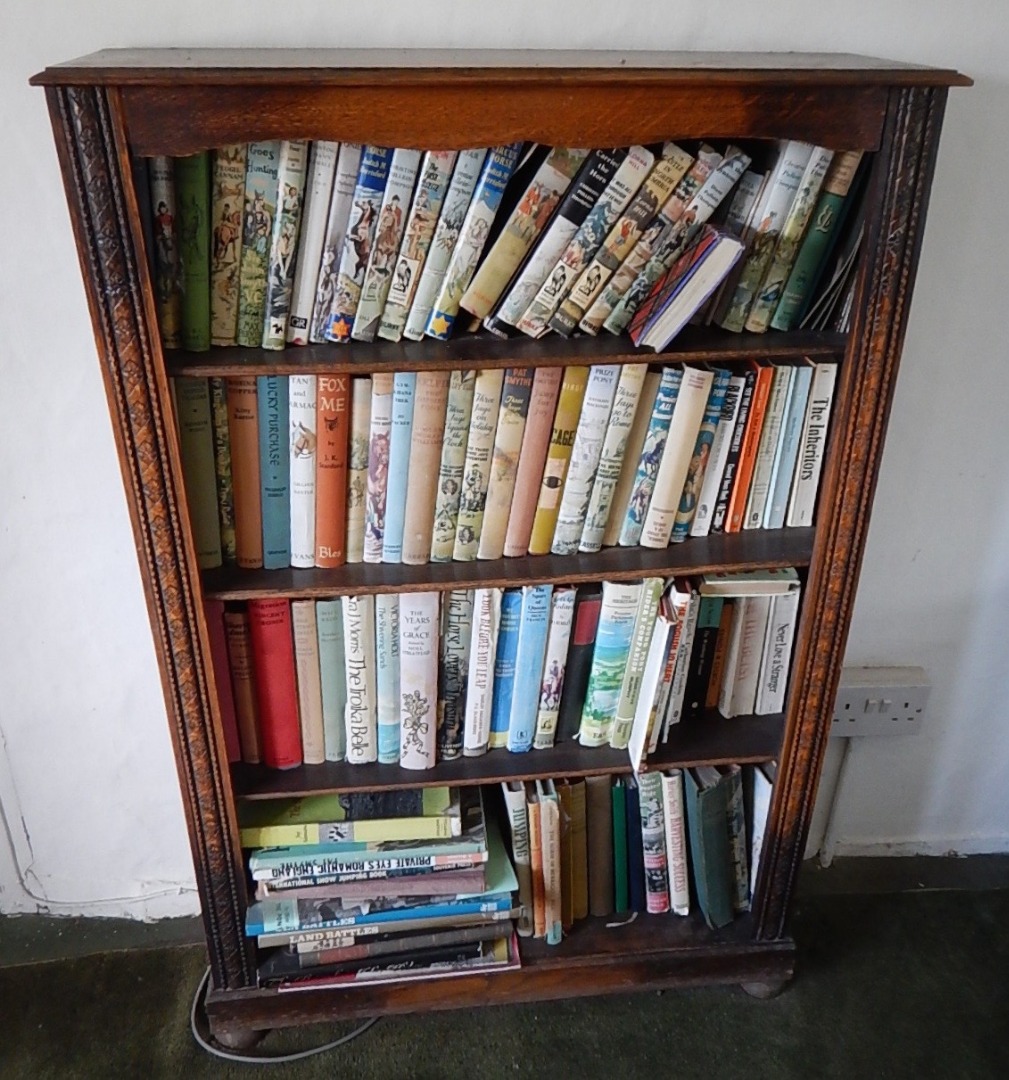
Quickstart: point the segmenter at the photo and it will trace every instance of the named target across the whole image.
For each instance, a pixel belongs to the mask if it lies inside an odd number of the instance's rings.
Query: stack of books
[[[380,793],[314,796],[292,800],[244,801],[239,810],[242,846],[248,849],[248,866],[256,897],[246,913],[246,933],[259,944],[259,983],[289,989],[321,984],[339,986],[508,970],[520,964],[512,919],[518,915],[517,880],[495,820],[485,817],[481,789],[436,787]]]

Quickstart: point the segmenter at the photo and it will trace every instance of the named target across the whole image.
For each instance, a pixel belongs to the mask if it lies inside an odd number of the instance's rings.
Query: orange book
[[[224,618],[224,601],[209,599],[204,601],[205,618],[210,641],[211,658],[228,761],[235,762],[243,760],[234,698],[230,676],[228,651],[226,642]]]
[[[414,396],[414,410],[411,436],[409,469],[404,517],[402,563],[409,565],[425,565],[430,558],[443,438],[445,429],[450,373],[446,371],[418,372]]]
[[[242,760],[249,763],[259,763],[261,759],[258,713],[247,612],[224,610],[224,623],[231,680]]]
[[[315,566],[329,568],[344,565],[346,558],[346,518],[350,409],[350,377],[346,375],[322,376],[317,377],[317,430],[315,534]]]
[[[724,671],[735,608],[730,597],[724,604],[721,612],[711,669],[704,705],[704,709],[713,709],[717,707]]]
[[[533,895],[533,937],[544,938],[546,934],[545,889],[543,867],[541,820],[541,808],[535,790],[535,784],[526,781],[526,792],[529,834],[530,860]]]
[[[728,533],[741,531],[751,480],[753,474],[765,413],[774,372],[772,365],[750,360],[750,366],[758,372],[752,396],[750,410],[740,450],[740,455],[727,512],[724,531]]]
[[[235,529],[237,566],[250,569],[263,567],[263,548],[259,446],[257,381],[255,376],[227,378],[227,391],[228,433],[230,442]]]

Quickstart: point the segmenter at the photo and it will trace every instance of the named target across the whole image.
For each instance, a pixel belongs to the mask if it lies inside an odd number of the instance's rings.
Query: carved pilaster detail
[[[192,547],[183,522],[181,483],[172,465],[168,434],[167,387],[155,329],[150,323],[131,222],[137,208],[124,182],[125,138],[107,92],[101,88],[71,87],[47,90],[50,109],[108,397],[160,667],[206,927],[214,985],[232,989],[255,982],[250,950],[241,932],[244,886],[224,782],[228,768],[215,734],[214,705],[207,672],[208,658],[200,632],[198,580]]]

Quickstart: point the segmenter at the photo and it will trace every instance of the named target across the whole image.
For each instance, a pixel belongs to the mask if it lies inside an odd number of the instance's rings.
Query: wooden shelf
[[[547,750],[535,750],[519,754],[496,748],[479,757],[463,757],[437,763],[433,768],[414,772],[393,764],[352,765],[345,762],[301,766],[284,771],[243,764],[232,765],[232,783],[235,796],[248,799],[295,797],[338,791],[355,792],[446,785],[464,786],[499,783],[504,780],[567,777],[628,773],[632,770],[626,750],[584,747],[573,741],[564,741]],[[651,771],[687,765],[761,762],[778,759],[784,727],[784,715],[737,717],[729,721],[712,710],[699,719],[681,724],[646,764]]]
[[[659,550],[640,548],[608,548],[596,554],[565,556],[548,555],[474,562],[431,563],[413,567],[401,564],[350,564],[332,569],[245,570],[230,566],[202,572],[205,597],[226,600],[245,600],[269,597],[314,598],[404,591],[466,589],[540,583],[575,583],[603,580],[629,580],[646,576],[692,575],[729,570],[747,570],[785,566],[804,567],[810,564],[815,532],[814,527],[777,530],[758,530],[696,538]]]
[[[444,342],[436,340],[312,345],[275,351],[240,347],[217,348],[207,352],[166,351],[165,360],[169,376],[230,376],[304,373],[308,372],[365,374],[414,370],[446,370],[462,368],[503,368],[516,365],[529,367],[683,361],[737,362],[755,358],[841,357],[848,339],[842,333],[798,331],[786,333],[734,334],[715,328],[687,326],[666,351],[637,350],[626,335],[578,336],[566,339],[554,334],[538,341],[524,336],[505,340],[488,333],[461,335]]]

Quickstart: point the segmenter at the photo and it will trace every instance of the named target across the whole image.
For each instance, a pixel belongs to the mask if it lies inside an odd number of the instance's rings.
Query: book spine
[[[660,463],[655,478],[654,486],[641,532],[640,542],[643,546],[656,549],[666,547],[669,543],[691,462],[691,458],[705,411],[713,380],[713,372],[689,367],[684,370]]]
[[[638,590],[638,600],[626,663],[623,672],[609,736],[609,745],[616,749],[627,749],[632,728],[646,660],[654,630],[657,610],[664,583],[662,578],[646,578]]]
[[[264,319],[261,333],[263,349],[284,349],[291,300],[304,194],[309,144],[300,140],[286,140],[281,143],[281,151],[278,172],[277,212],[273,223],[267,277]]]
[[[687,854],[687,841],[683,797],[683,781],[681,769],[674,769],[662,775],[662,789],[665,837],[671,909],[678,915],[685,916],[690,913],[690,893]]]
[[[553,148],[538,169],[473,278],[460,301],[460,307],[482,320],[489,315],[525,255],[543,230],[589,151],[580,149]]]
[[[681,542],[687,538],[700,503],[707,470],[710,465],[711,457],[730,380],[730,371],[723,369],[713,372],[713,378],[702,418],[688,466],[670,538],[672,542]]]
[[[198,564],[201,569],[216,567],[222,565],[222,552],[209,384],[207,378],[177,377],[174,384],[179,436],[179,448],[191,530]]]
[[[654,914],[665,913],[670,910],[670,896],[663,796],[663,784],[661,774],[654,772],[646,772],[638,776],[640,814],[644,859],[647,912]]]
[[[735,612],[735,603],[733,598],[727,598],[722,608],[710,674],[704,702],[704,709],[716,709],[728,659],[729,647],[732,635]]]
[[[819,480],[825,452],[830,414],[837,371],[837,363],[818,363],[812,379],[787,517],[787,526],[808,526],[813,524]]]
[[[307,764],[320,764],[325,761],[325,739],[323,722],[320,659],[319,653],[315,601],[310,599],[291,601],[291,614],[294,642],[303,762]]]
[[[241,752],[241,760],[254,764],[259,763],[262,759],[259,729],[259,722],[248,615],[246,611],[232,611],[224,610],[223,618],[233,698]]]
[[[324,334],[326,340],[345,344],[350,338],[354,319],[360,299],[363,282],[375,238],[380,207],[387,182],[393,149],[369,145],[363,148],[340,256],[338,272]]]
[[[239,280],[239,300],[236,339],[237,345],[258,348],[262,343],[271,237],[277,210],[280,151],[281,143],[277,141],[249,143],[246,160],[245,199]]]
[[[730,848],[732,860],[733,881],[732,907],[737,914],[749,910],[749,881],[744,803],[742,780],[742,771],[739,765],[726,766],[727,799],[726,812],[726,824],[730,841]]]
[[[477,375],[476,371],[452,370],[450,377],[442,448],[439,466],[430,559],[435,562],[451,561],[454,549],[460,498]]]
[[[422,565],[429,561],[432,543],[440,460],[443,444],[450,372],[424,371],[416,375],[415,401],[409,458],[410,462],[404,517],[402,562],[409,565]]]
[[[400,653],[401,640],[400,617],[400,597],[394,594],[378,594],[375,598],[375,651],[378,758],[379,763],[393,764],[400,762],[400,676],[401,672]]]
[[[553,780],[538,782],[544,793],[540,798],[541,820],[541,835],[544,893],[544,936],[548,945],[559,945],[563,935],[562,912],[561,820],[559,803]]]
[[[344,652],[343,625],[340,599],[316,600],[316,610],[320,673],[325,761],[342,762],[346,756],[345,714],[347,705],[346,660]]]
[[[504,371],[486,368],[478,373],[475,381],[460,492],[455,536],[452,557],[455,561],[472,561],[476,559],[482,526],[487,491],[491,469],[494,440],[504,380]]]
[[[438,691],[438,651],[439,595],[436,591],[405,593],[400,597],[400,723],[401,739],[399,760],[401,767],[409,769],[426,769],[434,766],[436,751],[436,718]]]
[[[316,429],[317,433],[314,565],[327,568],[343,565],[346,557],[349,434],[350,430],[350,375],[318,375],[316,379]]]
[[[389,165],[388,177],[376,226],[374,242],[363,281],[359,303],[353,321],[352,336],[355,340],[374,341],[389,291],[404,230],[406,208],[410,203],[421,158],[421,150],[399,148],[394,151]]]
[[[691,594],[689,582],[681,582],[677,584],[674,579],[674,584],[667,596],[666,612],[671,622],[671,632],[653,712],[650,716],[647,749],[648,754],[654,753],[660,740],[668,733],[667,721],[678,667],[684,663],[683,646],[691,604]]]
[[[561,829],[561,911],[562,930],[567,933],[574,923],[573,904],[573,888],[574,878],[572,836],[573,825],[572,808],[572,789],[570,781],[563,779],[554,782],[558,797],[560,809]]]
[[[764,641],[770,608],[771,596],[749,596],[737,610],[736,617],[740,627],[738,649],[732,683],[728,688],[728,709],[721,709],[724,701],[720,701],[720,709],[731,717],[749,715],[754,713]]]
[[[371,415],[372,383],[371,378],[354,378],[351,384],[350,441],[348,453],[347,495],[346,502],[346,563],[356,563],[363,561],[365,536]]]
[[[450,590],[442,606],[442,627],[440,653],[437,754],[440,760],[456,759],[462,753],[466,713],[467,689],[473,621],[474,593],[470,590]]]
[[[565,676],[565,671],[574,613],[576,590],[571,587],[553,589],[550,619],[538,698],[533,744],[535,749],[546,749],[554,745]]]
[[[302,764],[302,753],[290,604],[285,598],[248,601],[249,629],[255,675],[263,763],[269,767],[283,769]]]
[[[234,506],[236,558],[237,565],[242,568],[259,568],[263,566],[263,546],[259,449],[258,393],[256,376],[244,376],[227,378],[228,433],[231,451],[231,469]]]
[[[716,503],[739,413],[745,377],[732,375],[727,385],[699,495],[695,512],[689,528],[689,535],[699,537],[707,536],[711,529]]]
[[[521,592],[521,609],[516,652],[514,683],[511,697],[507,733],[507,749],[512,752],[525,752],[532,748],[542,687],[542,678],[551,610],[552,584],[524,586]]]
[[[577,590],[573,620],[558,716],[557,738],[564,740],[577,738],[591,670],[594,646],[602,601],[601,588],[583,586]]]
[[[454,151],[427,151],[419,168],[419,178],[403,231],[403,238],[391,277],[388,293],[377,331],[378,337],[395,342],[401,340],[409,312],[415,296],[458,154]]]
[[[210,326],[210,159],[207,150],[193,155],[175,159],[175,173],[178,219],[177,224],[182,292],[182,346],[189,351],[208,351],[211,343]]]
[[[529,555],[547,554],[551,547],[576,432],[589,377],[589,367],[571,366],[564,369],[561,388],[555,414],[528,547]]]
[[[794,370],[790,365],[774,365],[774,372],[752,476],[742,525],[743,529],[755,529],[762,527],[775,461],[779,452],[783,421],[791,393]]]
[[[315,566],[316,529],[317,393],[316,377],[311,375],[290,375],[289,380],[290,476],[290,566],[308,568]]]
[[[204,603],[204,613],[210,645],[210,653],[227,759],[231,763],[243,760],[243,755],[235,700],[230,672],[229,653],[224,617],[224,601],[206,599]]]
[[[386,514],[386,505],[389,475],[390,445],[393,404],[394,376],[390,373],[374,373],[372,380],[364,530],[363,561],[369,563],[380,563],[382,559]]]
[[[639,771],[649,750],[653,726],[657,721],[658,711],[657,707],[663,678],[667,667],[673,635],[673,624],[668,616],[667,605],[660,601],[660,609],[653,628],[645,659],[627,747],[632,767],[635,771]]]
[[[695,591],[690,590],[683,616],[683,623],[670,690],[667,708],[663,723],[662,739],[666,740],[670,728],[679,723],[683,715],[686,692],[686,686],[699,612],[699,597]]]
[[[774,370],[769,366],[761,366],[757,372],[756,383],[749,404],[749,409],[728,504],[724,527],[725,532],[737,532],[741,530],[750,486],[756,461]]]
[[[510,828],[511,854],[518,882],[520,909],[517,921],[517,930],[520,936],[529,937],[533,935],[533,909],[529,822],[524,785],[520,782],[503,781],[501,785]]]
[[[558,511],[556,524],[550,549],[553,554],[568,555],[577,553],[586,519],[621,370],[618,365],[594,365],[590,369],[571,452],[571,458]]]
[[[213,377],[208,380],[209,385],[218,516],[223,563],[234,564],[237,559],[234,500],[232,475],[231,450],[228,421],[227,384],[223,377]]]
[[[621,367],[591,489],[577,550],[586,553],[593,553],[600,550],[613,503],[613,499],[621,473],[631,431],[641,397],[648,366],[641,364],[630,364]]]
[[[487,751],[489,742],[495,665],[502,603],[502,590],[498,588],[474,589],[473,598],[472,632],[466,690],[463,752],[465,756],[479,756]]]
[[[503,548],[505,557],[520,557],[527,553],[534,521],[544,466],[549,447],[563,372],[560,368],[539,368],[534,373],[526,420],[514,478],[512,499],[508,516]]]
[[[743,377],[744,381],[735,425],[728,450],[717,497],[712,514],[711,531],[715,532],[724,531],[728,510],[729,501],[732,492],[753,396],[757,381],[757,370],[750,368]]]
[[[579,742],[584,746],[602,746],[608,742],[612,730],[624,672],[628,659],[642,584],[604,581],[599,621],[579,732]]]
[[[182,300],[179,267],[179,244],[175,185],[173,161],[170,157],[156,156],[149,160],[149,176],[150,198],[153,210],[155,303],[162,344],[165,349],[181,348],[182,344]]]
[[[390,431],[385,521],[381,562],[398,563],[402,561],[402,552],[407,493],[411,464],[410,458],[417,376],[416,372],[399,372],[394,375]]]
[[[614,894],[612,817],[611,796],[611,777],[607,775],[585,777],[588,854],[588,913],[594,916],[607,916],[613,913]]]
[[[700,717],[704,709],[707,689],[714,661],[714,654],[725,598],[718,596],[700,596],[698,604],[698,612],[693,644],[687,670],[683,715],[690,718]]]
[[[622,546],[636,546],[640,541],[662,460],[668,434],[684,372],[679,368],[666,367],[663,371],[635,472],[617,541]]]
[[[476,185],[443,277],[424,330],[425,335],[443,340],[449,337],[459,310],[460,301],[471,281],[485,246],[495,216],[499,208],[504,190],[517,164],[522,144],[513,143],[496,147],[488,153]]]
[[[290,566],[290,453],[284,437],[289,423],[289,384],[287,376],[257,376],[259,428],[259,450],[263,543],[263,568],[276,569]]]
[[[338,272],[363,149],[360,144],[342,143],[339,147],[319,264],[308,339],[315,344],[326,341],[325,332],[336,293]]]
[[[239,143],[216,148],[213,157],[211,211],[212,219],[210,265],[210,322],[211,344],[217,346],[236,345],[239,298],[239,275],[241,260],[247,144]]]
[[[522,613],[522,589],[504,589],[501,601],[499,629],[494,664],[490,727],[488,748],[493,749],[507,746],[510,713],[515,679],[518,642]]]
[[[589,912],[588,855],[587,794],[587,785],[584,779],[569,781],[570,795],[570,820],[572,863],[572,913],[574,921],[586,918]]]
[[[812,364],[798,367],[794,371],[792,392],[783,422],[780,446],[776,461],[765,511],[764,527],[774,529],[783,527],[788,504],[789,494],[795,470],[813,371]]]
[[[298,345],[308,345],[317,291],[327,223],[332,196],[339,148],[339,143],[328,141],[316,141],[311,144],[304,187],[304,200],[296,265],[286,332],[287,343]]]
[[[504,553],[505,538],[514,491],[517,471],[530,402],[535,370],[528,368],[509,368],[504,375],[484,510],[481,525],[477,557],[481,559],[500,559]]]
[[[346,744],[346,760],[353,765],[377,761],[376,668],[375,641],[375,605],[373,596],[359,596],[345,596],[341,598],[343,621],[347,700],[345,718]]]
[[[648,371],[645,376],[624,450],[617,477],[610,497],[610,504],[602,534],[601,546],[615,546],[618,542],[632,491],[636,480],[638,464],[650,426],[651,419],[662,377],[658,371]]]
[[[530,873],[532,885],[532,904],[533,938],[543,938],[545,934],[545,906],[541,818],[541,805],[535,793],[535,783],[527,782],[526,802],[529,831],[530,859]]]
[[[754,713],[760,715],[776,714],[784,710],[792,646],[797,621],[800,596],[799,591],[794,591],[772,597],[770,607],[761,659]]]
[[[547,332],[549,322],[577,279],[595,255],[616,220],[634,197],[654,163],[654,154],[642,146],[632,146],[593,207],[569,242],[516,325],[517,329],[532,337],[539,337]]]
[[[629,908],[629,888],[625,780],[618,776],[614,781],[610,792],[611,798],[613,849],[614,908],[617,913],[627,912]]]

